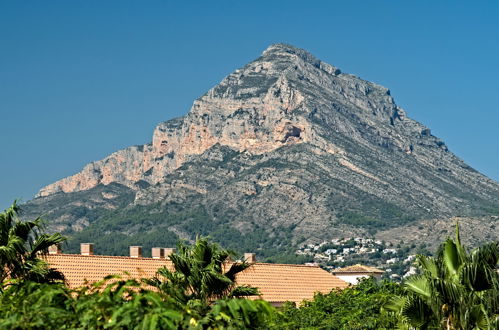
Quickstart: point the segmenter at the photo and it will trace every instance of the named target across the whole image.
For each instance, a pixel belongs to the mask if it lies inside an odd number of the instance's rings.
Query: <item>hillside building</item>
[[[373,276],[379,280],[384,272],[384,271],[376,268],[357,264],[356,265],[348,266],[343,268],[339,268],[332,271],[333,274],[344,281],[354,285],[358,283],[361,278],[367,278]]]

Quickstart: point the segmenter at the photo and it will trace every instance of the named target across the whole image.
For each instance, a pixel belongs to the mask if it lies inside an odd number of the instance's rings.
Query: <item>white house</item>
[[[372,276],[379,280],[384,272],[384,271],[376,268],[357,264],[355,265],[346,267],[333,270],[332,273],[336,276],[345,281],[352,284],[357,284],[360,278],[366,278]]]

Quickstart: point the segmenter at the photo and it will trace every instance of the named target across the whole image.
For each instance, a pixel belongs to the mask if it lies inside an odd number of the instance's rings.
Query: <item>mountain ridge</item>
[[[204,117],[209,114],[213,101],[219,98],[226,101],[221,108],[225,110],[220,120],[224,121],[223,115],[232,116],[237,115],[237,111],[256,105],[263,105],[264,111],[268,111],[269,107],[281,108],[281,112],[297,110],[304,97],[295,88],[290,88],[286,73],[294,64],[294,70],[299,70],[301,76],[306,69],[298,67],[307,64],[331,75],[341,75],[340,70],[326,63],[322,62],[306,51],[284,44],[275,44],[266,49],[261,57],[223,79],[221,83],[208,91],[205,95],[195,101],[190,111],[186,116],[173,119],[159,124],[154,131],[152,144],[131,147],[117,151],[104,159],[123,163],[122,158],[129,159],[135,166],[124,174],[125,180],[134,181],[141,179],[148,179],[140,175],[138,171],[146,172],[154,168],[151,162],[162,157],[170,157],[173,161],[167,162],[166,168],[175,168],[183,163],[185,156],[192,154],[199,154],[217,142],[224,142],[238,150],[245,150],[256,153],[267,152],[280,146],[276,141],[284,142],[296,134],[296,129],[303,131],[306,127],[290,127],[288,123],[279,128],[283,134],[271,141],[263,136],[249,136],[230,141],[225,141],[223,136],[216,141],[209,141],[213,134],[207,134],[204,130],[200,133],[196,126],[182,127],[183,121],[195,117],[197,112]],[[89,175],[83,180],[77,180],[79,183],[63,183],[70,180],[64,179],[55,184],[42,188],[37,196],[45,196],[60,189],[65,192],[87,189],[101,182],[105,184],[110,182],[123,180],[123,178],[111,175],[105,166],[99,167],[100,161],[90,163],[85,170],[89,174],[93,172],[101,172],[102,178]],[[400,119],[404,115],[402,109],[396,107],[391,109],[390,120]],[[388,89],[369,82],[361,81],[368,84],[364,88],[364,93],[368,93],[369,89],[374,87],[389,95]],[[171,134],[177,129],[182,129],[186,132],[183,141],[168,141],[177,138]],[[274,65],[272,74],[266,72],[264,79],[260,79],[259,72],[270,69],[270,62]],[[255,79],[268,82],[263,89],[261,85],[255,88],[252,84]],[[184,150],[178,150],[189,146],[189,142],[197,142],[197,147]],[[201,134],[201,140],[191,141],[196,133]],[[144,153],[144,159],[138,167],[140,153]],[[241,70],[256,74],[252,76],[241,74]],[[310,137],[303,133],[301,140],[306,142]],[[282,93],[277,99],[272,97],[271,93]],[[361,80],[353,75],[346,75],[351,79]],[[254,65],[253,72],[244,69]],[[387,102],[394,103],[392,98],[388,95]],[[264,100],[260,100],[261,93],[265,93]],[[174,157],[173,152],[181,153],[178,157]],[[276,107],[276,101],[284,104]],[[151,157],[147,157],[146,153],[151,153]],[[165,147],[170,142],[173,146]],[[237,102],[242,98],[245,102]],[[206,107],[208,111],[200,110]],[[256,102],[251,100],[256,98]]]
[[[306,51],[286,44],[275,44],[266,49],[260,57],[225,77],[221,82],[195,101],[188,114],[156,125],[151,144],[129,147],[88,165],[80,172],[41,189],[36,198],[26,205],[30,212],[46,213],[53,227],[76,236],[101,224],[104,233],[118,232],[130,238],[141,231],[152,233],[160,228],[169,232],[169,243],[175,237],[188,238],[200,231],[204,234],[222,232],[225,225],[235,237],[256,230],[264,237],[276,237],[293,247],[301,241],[357,233],[371,234],[381,229],[391,230],[434,219],[460,217],[484,217],[486,226],[491,220],[487,216],[499,214],[499,184],[474,170],[451,152],[442,140],[432,135],[430,129],[410,118],[394,100],[387,88],[346,73],[335,67],[319,60]],[[151,220],[156,225],[141,223],[140,217],[153,219],[153,213],[164,214],[165,221]],[[56,201],[65,198],[71,201],[63,205]],[[200,211],[196,216],[189,213],[192,208]]]

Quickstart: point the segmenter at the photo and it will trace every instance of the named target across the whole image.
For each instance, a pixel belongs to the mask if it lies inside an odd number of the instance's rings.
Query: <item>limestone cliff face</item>
[[[478,173],[468,170],[466,165],[451,153],[442,141],[431,135],[429,129],[407,117],[404,111],[396,105],[388,89],[351,75],[342,73],[339,69],[317,59],[306,51],[282,44],[269,46],[259,58],[234,72],[196,101],[186,116],[161,123],[155,128],[151,144],[130,147],[114,153],[102,160],[89,164],[79,173],[42,188],[37,196],[46,196],[59,192],[73,192],[90,189],[100,184],[119,183],[137,190],[148,184],[161,183],[165,177],[194,156],[199,155],[216,145],[226,146],[237,151],[257,155],[268,153],[284,146],[305,143],[314,147],[315,152],[336,155],[338,164],[373,180],[384,181],[374,173],[355,165],[355,155],[337,140],[347,138],[353,143],[373,149],[380,146],[390,151],[411,155],[415,162],[437,169],[451,172],[455,176],[473,177],[477,180],[468,180],[471,185],[495,185]]]
[[[284,45],[275,45],[266,50],[261,58],[226,77],[221,83],[195,102],[187,116],[159,124],[154,131],[152,144],[131,147],[114,153],[102,160],[89,164],[79,173],[42,188],[38,195],[45,196],[58,192],[71,192],[89,189],[101,183],[117,182],[133,187],[136,182],[143,181],[150,183],[156,183],[162,180],[164,176],[180,166],[192,155],[199,155],[216,144],[225,145],[238,150],[259,154],[273,150],[287,144],[299,143],[317,140],[310,124],[303,115],[305,96],[295,89],[287,78],[288,74],[296,77],[299,65],[300,71],[319,70],[313,66],[316,60],[303,51],[294,52],[294,49]],[[336,69],[323,63],[323,68],[334,74]],[[281,57],[281,61],[275,62],[274,56]]]
[[[293,86],[289,79],[296,79],[300,75],[321,73],[326,80],[331,75],[339,74],[339,70],[317,60],[307,53],[285,45],[275,45],[266,50],[262,57],[228,76],[221,83],[195,102],[187,116],[162,123],[157,126],[153,134],[152,145],[135,146],[114,153],[102,160],[89,164],[79,173],[45,187],[39,192],[39,196],[46,196],[60,191],[69,192],[89,189],[101,183],[119,182],[131,187],[141,180],[151,183],[156,183],[162,180],[164,176],[180,166],[192,155],[199,155],[216,144],[225,145],[240,151],[246,151],[257,154],[268,152],[287,144],[313,141],[331,151],[335,148],[327,145],[317,137],[305,115],[309,111],[305,103],[305,96]]]
[[[395,102],[388,89],[343,72],[337,68],[319,60],[306,51],[278,43],[269,47],[259,58],[234,72],[196,101],[186,116],[161,123],[155,128],[150,144],[126,148],[88,165],[79,173],[43,188],[35,199],[24,205],[28,216],[45,214],[53,230],[62,231],[73,237],[73,243],[98,239],[109,248],[106,253],[116,253],[116,245],[126,250],[126,244],[174,244],[178,238],[193,239],[196,234],[211,235],[232,249],[260,249],[260,253],[280,254],[288,248],[301,242],[378,233],[383,239],[410,236],[417,239],[413,229],[433,227],[434,236],[424,239],[438,241],[443,229],[441,225],[432,225],[432,221],[453,222],[452,217],[473,217],[470,227],[477,239],[498,239],[493,227],[499,213],[499,184],[474,170],[448,150],[444,142],[431,134],[431,130],[411,119]]]

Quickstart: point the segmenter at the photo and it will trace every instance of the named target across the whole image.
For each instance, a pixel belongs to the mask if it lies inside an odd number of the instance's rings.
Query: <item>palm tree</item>
[[[42,222],[40,218],[30,221],[21,221],[18,216],[20,209],[18,205],[14,202],[11,207],[0,214],[0,285],[7,279],[23,279],[38,282],[47,282],[64,279],[61,273],[49,268],[47,263],[38,257],[47,252],[49,247],[53,245],[62,243],[66,239],[59,233],[49,235],[42,232]]]
[[[468,253],[460,241],[459,226],[456,224],[456,235],[454,240],[449,238],[441,246],[436,258],[418,255],[416,259],[416,263],[422,274],[411,276],[404,285],[407,294],[401,297],[397,297],[383,307],[398,316],[401,328],[410,329],[418,328],[425,329],[495,329],[499,324],[499,277],[496,269],[499,258],[499,242],[488,243]]]
[[[247,286],[238,286],[235,281],[236,275],[252,265],[245,262],[230,262],[230,258],[234,255],[232,252],[222,249],[219,245],[212,243],[206,238],[197,238],[195,244],[191,246],[181,243],[178,244],[178,252],[170,255],[174,270],[172,271],[165,267],[158,270],[157,276],[151,280],[148,280],[147,283],[156,287],[161,291],[173,297],[178,301],[184,304],[190,301],[196,300],[205,306],[218,299],[258,295],[258,289]]]

